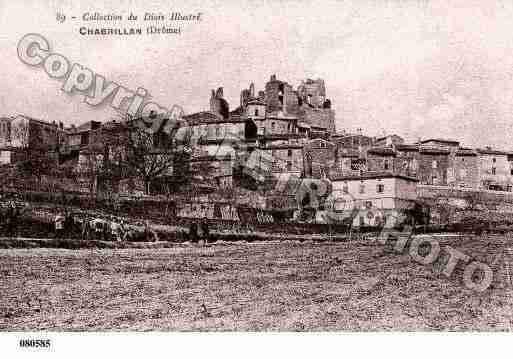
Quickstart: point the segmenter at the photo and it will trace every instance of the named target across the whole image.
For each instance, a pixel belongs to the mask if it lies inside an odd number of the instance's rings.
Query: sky
[[[436,137],[460,140],[462,145],[476,147],[490,146],[501,149],[513,150],[513,31],[513,1],[265,1],[156,1],[96,1],[89,5],[68,1],[0,1],[0,70],[0,116],[23,114],[44,120],[78,124],[90,120],[106,121],[116,116],[109,106],[93,107],[85,103],[82,93],[69,94],[60,90],[62,80],[50,78],[42,67],[31,67],[21,62],[17,55],[17,43],[27,33],[41,34],[49,41],[52,52],[58,53],[129,89],[146,88],[151,96],[151,100],[169,108],[178,104],[188,113],[209,109],[210,90],[221,86],[232,110],[239,105],[240,90],[254,83],[257,91],[263,89],[272,74],[296,87],[306,78],[322,78],[335,110],[337,130],[355,131],[358,127],[371,136],[398,134],[408,141]],[[161,12],[202,13],[202,22],[183,24],[181,35],[146,35],[135,37],[110,36],[100,37],[79,35],[78,27],[111,27],[108,23],[87,22],[81,19],[84,12],[115,13],[126,17],[130,12],[143,16],[145,12]],[[62,24],[56,20],[58,11],[68,17]],[[129,23],[125,21],[112,27],[128,27]],[[148,25],[138,20],[138,26]]]

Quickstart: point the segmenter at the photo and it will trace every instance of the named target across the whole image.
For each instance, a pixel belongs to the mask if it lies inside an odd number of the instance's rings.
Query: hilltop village
[[[426,138],[414,143],[407,143],[399,135],[393,134],[382,137],[367,136],[362,129],[352,133],[336,128],[336,116],[323,79],[305,79],[296,88],[272,74],[263,89],[258,91],[252,83],[240,92],[240,100],[235,106],[225,99],[222,86],[210,92],[210,110],[184,115],[179,125],[186,128],[193,139],[187,157],[174,155],[154,176],[120,175],[114,180],[99,169],[107,167],[105,162],[120,164],[123,158],[120,138],[125,138],[128,130],[123,121],[92,121],[67,127],[61,123],[47,122],[22,115],[0,118],[0,160],[4,168],[12,168],[37,152],[38,164],[47,161],[44,167],[65,169],[70,179],[67,190],[82,193],[98,193],[110,190],[127,196],[137,194],[156,195],[170,192],[193,199],[202,196],[204,202],[220,201],[236,197],[237,205],[257,207],[263,210],[290,210],[291,218],[298,218],[297,211],[303,206],[295,193],[278,193],[286,199],[277,201],[276,183],[291,179],[324,181],[329,187],[329,192],[342,197],[349,195],[366,212],[354,220],[356,225],[373,225],[378,220],[372,210],[402,211],[412,209],[418,199],[428,193],[443,193],[448,190],[464,193],[490,193],[506,197],[513,187],[513,152],[490,148],[466,148],[456,139]],[[164,151],[175,146],[173,135],[154,133],[149,153],[162,161]],[[189,173],[190,180],[186,186],[176,178]],[[47,171],[41,171],[40,181],[55,176]],[[263,169],[258,176],[251,175],[254,169]],[[274,183],[272,187],[261,186],[264,182]],[[38,174],[32,162],[32,174]]]

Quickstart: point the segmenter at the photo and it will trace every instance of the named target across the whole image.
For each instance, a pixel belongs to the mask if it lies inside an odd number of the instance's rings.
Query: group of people
[[[189,239],[194,242],[197,242],[201,240],[208,242],[208,241],[210,237],[210,230],[208,222],[204,221],[203,221],[199,223],[195,222],[191,222],[189,226],[189,230],[188,235],[189,235]]]
[[[159,241],[157,233],[151,227],[149,221],[146,221],[143,229],[128,223],[125,219],[113,216],[80,217],[76,216],[72,216],[74,226],[69,223],[68,216],[61,211],[54,216],[55,238],[62,238],[64,234],[71,229],[80,231],[80,236],[82,240],[124,241],[130,241],[136,238],[140,234],[144,236],[144,239],[150,239],[154,241]]]
[[[130,231],[127,223],[123,219],[111,218],[84,218],[81,223],[81,240],[89,240],[93,239],[97,240],[114,241],[120,241],[129,239]]]

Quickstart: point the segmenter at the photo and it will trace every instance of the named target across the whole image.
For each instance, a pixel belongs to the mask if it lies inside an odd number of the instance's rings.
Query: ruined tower
[[[214,114],[223,119],[227,119],[229,116],[229,106],[228,102],[224,99],[223,92],[223,88],[219,87],[216,91],[212,90],[211,94],[210,103],[210,111]]]

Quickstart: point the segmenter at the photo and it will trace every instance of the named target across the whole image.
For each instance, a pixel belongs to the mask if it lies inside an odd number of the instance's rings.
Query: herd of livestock
[[[14,198],[6,200],[0,200],[0,210],[3,218],[2,223],[2,232],[9,237],[14,237],[19,235],[23,228],[24,218],[28,216],[33,216],[37,217],[52,227],[49,231],[54,238],[60,238],[69,237],[71,233],[75,238],[79,237],[84,240],[125,241],[140,239],[151,241],[159,241],[157,233],[151,227],[149,221],[145,221],[142,223],[133,224],[122,218],[110,215],[97,213],[95,214],[73,211],[65,207],[52,211],[41,211],[31,209],[28,204]]]

